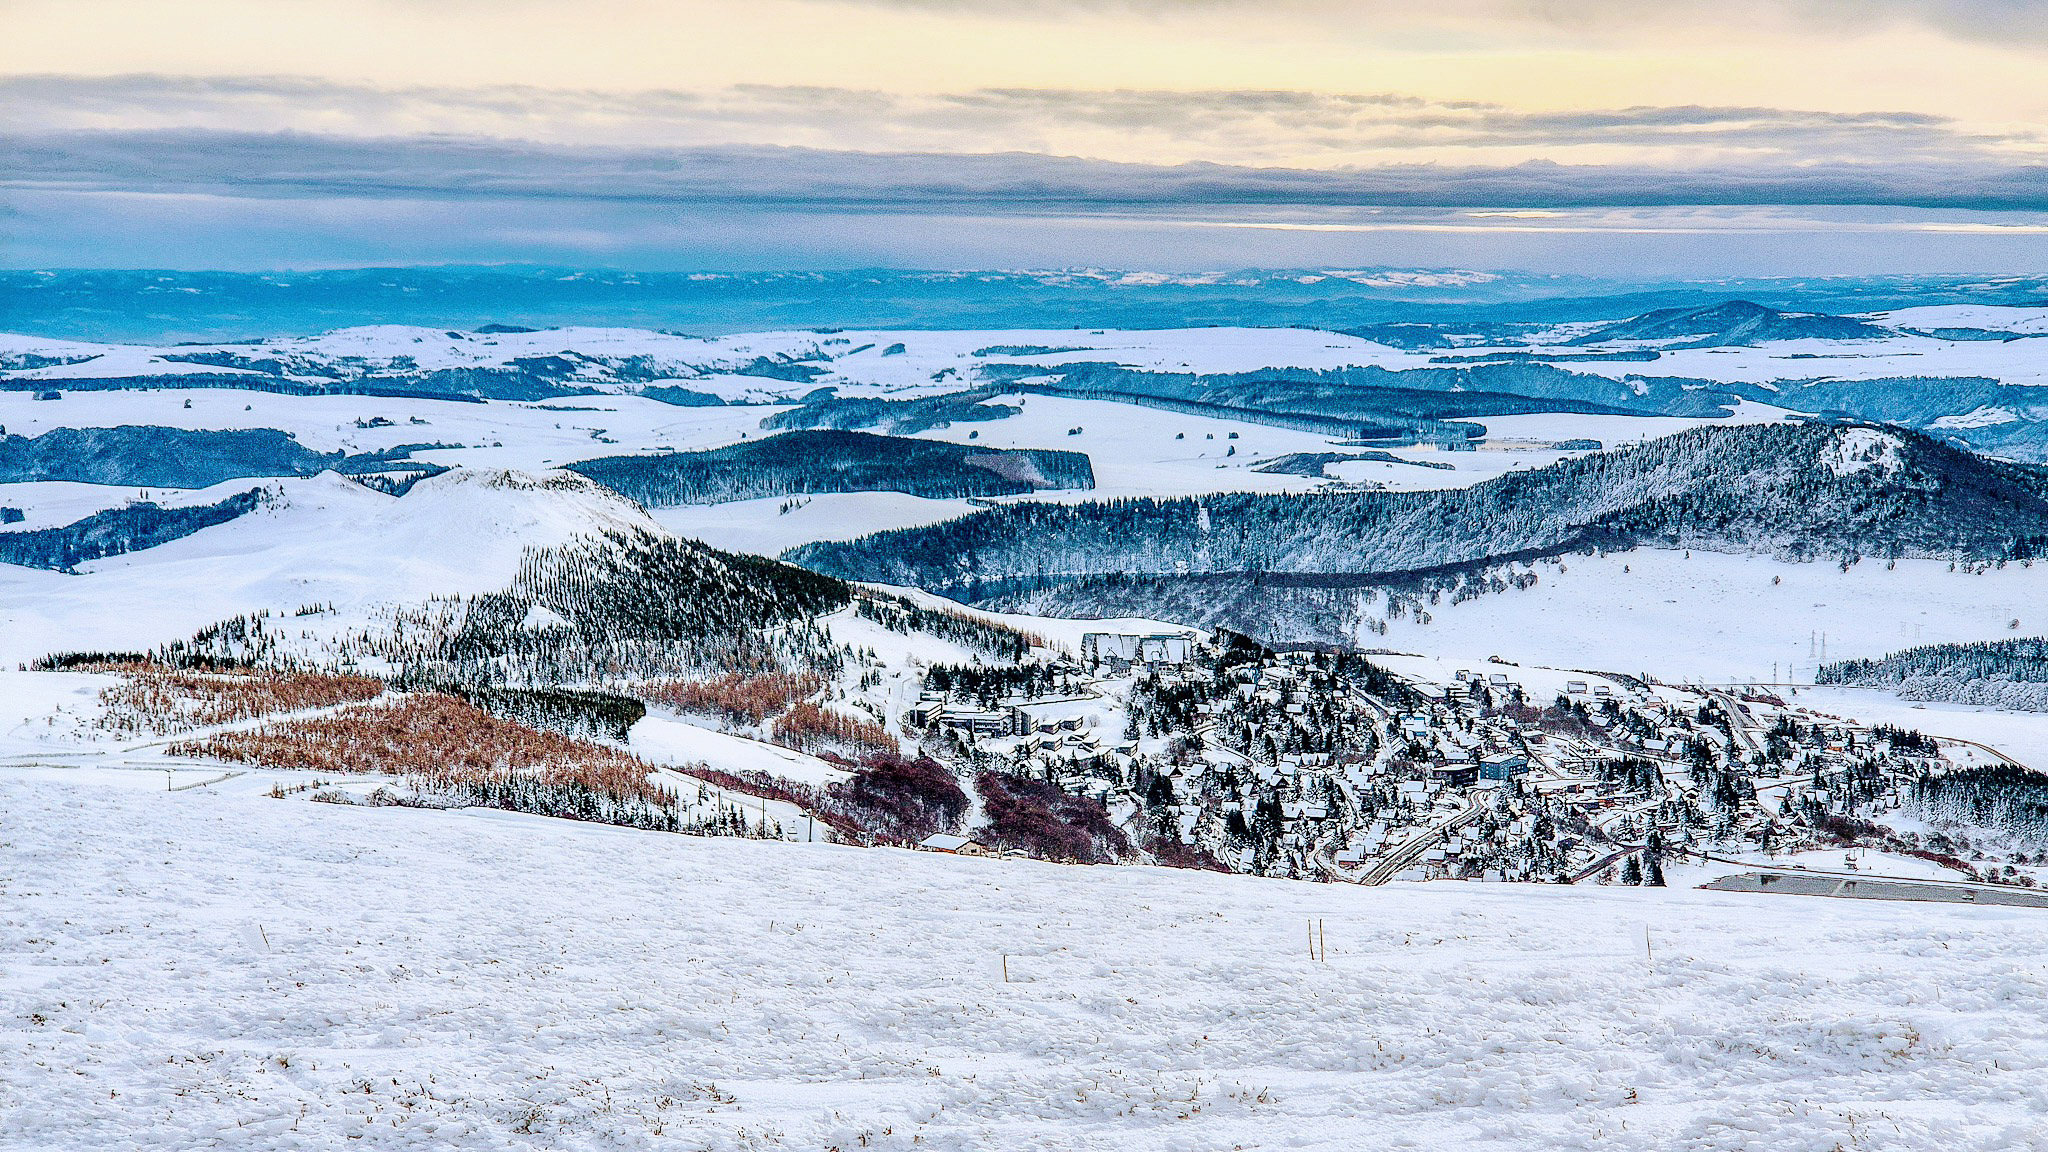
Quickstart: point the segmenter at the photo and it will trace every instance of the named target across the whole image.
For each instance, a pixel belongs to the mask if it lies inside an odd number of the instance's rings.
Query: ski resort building
[[[1526,772],[1528,768],[1528,762],[1525,756],[1515,753],[1503,753],[1484,757],[1480,761],[1479,768],[1480,778],[1491,781],[1504,781]]]
[[[1083,660],[1092,664],[1114,657],[1129,663],[1186,663],[1193,651],[1193,637],[1187,634],[1164,633],[1144,635],[1108,633],[1087,633],[1082,636],[1081,655]]]

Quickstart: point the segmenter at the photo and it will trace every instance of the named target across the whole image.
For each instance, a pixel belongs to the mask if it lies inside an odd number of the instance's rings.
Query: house
[[[1456,788],[1470,787],[1476,780],[1477,771],[1468,760],[1465,764],[1445,763],[1433,765],[1428,770],[1431,781],[1439,785]]]
[[[990,854],[987,847],[970,838],[944,834],[934,834],[921,841],[919,847],[924,850],[948,854],[972,856],[985,856]]]
[[[1507,780],[1528,770],[1527,757],[1516,753],[1502,753],[1481,758],[1479,769],[1480,775],[1486,780]]]
[[[1565,690],[1568,695],[1585,695],[1588,691],[1588,682],[1583,680],[1571,680],[1566,683]]]

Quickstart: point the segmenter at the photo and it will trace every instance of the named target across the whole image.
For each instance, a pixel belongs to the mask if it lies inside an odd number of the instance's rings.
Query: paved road
[[[1749,719],[1736,700],[1729,693],[1719,690],[1707,689],[1708,695],[1718,703],[1730,719],[1730,728],[1736,740],[1750,755],[1761,755],[1764,750],[1761,742],[1755,738]]]
[[[1356,882],[1363,885],[1374,886],[1386,883],[1417,860],[1431,847],[1440,842],[1452,832],[1477,818],[1483,812],[1491,791],[1476,793],[1468,797],[1466,807],[1430,826],[1384,858]]]
[[[1898,901],[1945,902],[2048,908],[2048,891],[1975,883],[1909,879],[1791,870],[1761,870],[1723,877],[1700,886],[1710,890]]]

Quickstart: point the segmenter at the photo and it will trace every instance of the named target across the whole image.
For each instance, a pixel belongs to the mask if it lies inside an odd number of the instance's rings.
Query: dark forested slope
[[[352,456],[340,452],[318,453],[302,445],[288,433],[275,429],[194,430],[156,426],[54,428],[34,438],[0,434],[0,483],[55,481],[146,487],[202,488],[237,478],[307,476],[330,469],[348,472],[375,471],[407,458],[411,452],[429,445],[408,445],[386,451]]]
[[[1085,454],[1048,450],[1006,450],[839,430],[803,430],[700,452],[604,457],[567,466],[646,506],[656,507],[831,492],[894,491],[932,498],[1017,494],[1045,488],[1093,488],[1095,477]]]
[[[969,593],[985,583],[1057,581],[1110,575],[1216,573],[1393,574],[1580,548],[1685,547],[1806,559],[1913,556],[1989,559],[2030,556],[2048,542],[2048,470],[1986,459],[1905,430],[1815,423],[1708,427],[1451,491],[1220,495],[1196,499],[1134,500],[1084,505],[1018,504],[937,525],[800,548],[789,559],[832,574]]]
[[[0,563],[68,571],[79,563],[154,547],[253,512],[261,500],[260,490],[251,490],[208,505],[168,509],[152,502],[139,502],[103,511],[62,527],[0,533]]]

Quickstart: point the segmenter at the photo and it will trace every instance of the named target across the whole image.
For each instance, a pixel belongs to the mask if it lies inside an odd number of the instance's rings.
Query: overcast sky
[[[1426,4],[1352,0],[576,0],[0,0],[1,261],[8,265],[284,266],[502,260],[672,267],[907,265],[1318,263],[1577,263],[1576,272],[1657,259],[1719,272],[2037,271],[2048,252],[2048,9],[2042,0],[1447,0]]]

